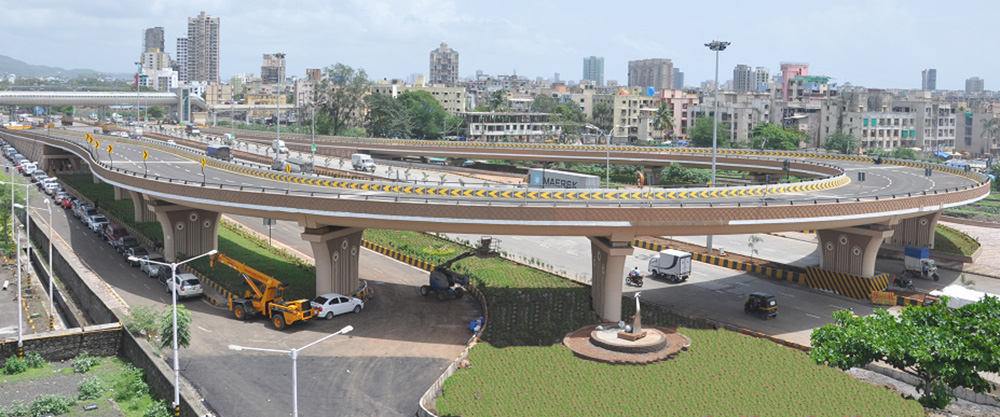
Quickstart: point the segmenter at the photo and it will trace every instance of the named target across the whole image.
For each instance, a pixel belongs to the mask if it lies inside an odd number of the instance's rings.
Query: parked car
[[[153,253],[140,258],[140,270],[152,278],[158,278],[161,276],[170,274],[169,268],[163,265],[149,262],[150,261],[165,263],[166,262],[165,258],[161,255]]]
[[[58,183],[54,181],[50,181],[43,185],[43,191],[49,195],[53,195],[57,193],[62,191],[62,187]]]
[[[183,274],[179,274],[175,277],[170,277],[164,274],[159,278],[160,282],[164,284],[165,290],[169,293],[176,288],[178,298],[191,297],[202,297],[203,291],[200,281],[195,275],[188,273]]]
[[[75,200],[72,207],[74,217],[82,220],[86,218],[84,217],[88,210],[94,208],[90,204],[83,200]]]
[[[79,201],[76,199],[77,198],[72,196],[67,194],[67,195],[61,202],[62,207],[65,209],[71,209],[76,201]]]
[[[86,224],[91,231],[95,233],[99,233],[109,222],[109,221],[104,215],[100,214],[93,214],[87,218]]]
[[[120,239],[118,244],[115,248],[118,253],[125,257],[129,256],[128,255],[128,250],[134,247],[140,246],[140,242],[136,237],[130,236],[125,236]]]
[[[141,246],[134,246],[125,251],[124,256],[129,264],[134,267],[139,265],[139,262],[142,257],[148,255],[149,253],[146,249]]]
[[[45,179],[49,177],[48,176],[45,172],[45,171],[38,169],[37,169],[30,173],[31,182],[36,183],[40,182]]]
[[[63,201],[69,196],[66,192],[62,191],[60,191],[53,196],[53,201],[56,205],[61,207],[63,205]]]
[[[336,315],[344,314],[349,312],[358,313],[364,308],[364,302],[358,298],[350,297],[335,293],[326,293],[318,296],[310,303],[317,316],[324,317],[327,319],[331,319]]]
[[[123,225],[114,224],[108,223],[102,230],[102,238],[108,242],[112,247],[116,247],[120,243],[120,239],[124,237],[130,235]]]

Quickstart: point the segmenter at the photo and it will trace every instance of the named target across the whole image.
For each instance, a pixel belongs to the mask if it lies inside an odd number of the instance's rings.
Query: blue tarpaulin
[[[950,158],[952,156],[950,153],[941,151],[937,151],[936,153],[935,151],[935,155],[941,158],[946,159]]]
[[[648,86],[647,89],[647,96],[651,96],[649,97],[655,96],[655,88],[650,86]]]

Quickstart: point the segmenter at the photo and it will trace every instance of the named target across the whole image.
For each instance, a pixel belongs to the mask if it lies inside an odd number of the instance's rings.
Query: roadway
[[[274,330],[262,320],[236,321],[227,310],[198,299],[180,300],[192,313],[192,343],[180,352],[181,374],[192,383],[209,407],[225,416],[289,414],[291,407],[291,362],[288,357],[227,350],[229,344],[277,349],[298,348],[350,324],[355,330],[344,336],[337,336],[301,353],[299,359],[299,406],[303,415],[383,415],[412,416],[418,408],[418,399],[463,349],[470,336],[467,323],[482,314],[471,297],[443,303],[419,296],[418,287],[427,281],[427,273],[364,249],[361,253],[362,277],[375,288],[375,296],[361,313],[337,316],[332,320],[315,320],[280,331]],[[53,228],[58,237],[72,247],[75,255],[96,274],[109,283],[129,306],[148,305],[159,311],[170,306],[170,295],[159,282],[131,267],[106,243],[72,216],[70,210],[57,210],[53,214]],[[32,189],[31,203],[36,223],[46,227],[48,214],[44,211],[43,196]],[[16,326],[15,320],[2,319],[0,328]],[[162,351],[169,359],[170,349]]]

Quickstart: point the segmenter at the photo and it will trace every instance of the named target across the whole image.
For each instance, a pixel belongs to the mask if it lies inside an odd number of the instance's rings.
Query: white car
[[[177,284],[177,292],[178,298],[187,297],[201,297],[203,294],[203,290],[200,281],[195,275],[188,273],[178,274],[172,279],[164,274],[159,279],[165,286],[166,292],[170,293],[173,289],[175,284]]]
[[[152,278],[159,278],[161,274],[170,274],[170,269],[158,263],[151,263],[150,260],[162,263],[166,263],[165,258],[161,255],[155,253],[141,257],[139,263],[140,267],[140,271],[145,273]]]
[[[108,224],[109,220],[105,216],[100,214],[97,214],[92,216],[88,217],[86,224],[94,233],[96,233],[103,230],[104,226]]]
[[[61,186],[57,183],[53,181],[43,185],[43,189],[45,193],[49,195],[53,195],[61,191],[62,190]]]
[[[350,312],[359,313],[364,307],[364,302],[358,298],[350,297],[335,293],[328,293],[317,296],[311,303],[311,306],[318,316],[331,320],[334,316]]]

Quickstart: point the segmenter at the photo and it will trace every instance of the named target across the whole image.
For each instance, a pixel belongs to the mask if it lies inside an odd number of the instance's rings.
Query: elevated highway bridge
[[[164,231],[164,255],[171,259],[179,254],[201,253],[216,247],[218,218],[224,213],[294,221],[304,227],[302,238],[311,243],[317,264],[317,292],[349,292],[356,288],[361,234],[366,227],[455,233],[586,236],[592,241],[593,306],[602,319],[620,320],[623,265],[635,236],[730,234],[817,229],[820,241],[821,268],[871,278],[880,244],[933,246],[934,226],[942,210],[978,201],[990,192],[986,177],[940,165],[888,160],[878,166],[869,159],[793,152],[762,154],[739,150],[719,156],[720,165],[755,170],[781,166],[783,159],[795,160],[791,168],[812,180],[799,184],[777,184],[727,188],[615,190],[539,190],[500,186],[478,187],[329,179],[277,173],[243,164],[209,160],[202,170],[200,152],[155,141],[139,141],[95,135],[100,144],[97,148],[79,133],[42,134],[28,130],[0,132],[0,136],[31,158],[53,166],[69,158],[71,167],[86,167],[101,181],[114,185],[120,197],[134,199],[137,221],[160,221]],[[711,156],[704,150],[676,152],[613,148],[599,152],[585,146],[497,146],[489,150],[535,160],[604,160],[610,152],[612,160],[647,165],[665,164],[682,160],[690,164],[707,164]],[[453,155],[469,154],[487,146],[463,143],[391,142],[324,143],[349,149],[389,149],[416,154],[434,149]],[[864,184],[851,183],[852,172],[866,170],[868,179]],[[144,150],[152,155],[145,166],[141,155]],[[924,176],[926,167],[934,170],[934,176]],[[109,143],[115,147],[111,155],[105,150]]]
[[[176,93],[164,92],[141,92],[137,93],[119,92],[103,92],[35,91],[0,91],[0,105],[13,106],[132,106],[138,103],[142,106],[166,106],[177,107],[189,110],[177,112],[182,116],[183,121],[191,120],[190,117],[184,118],[185,114],[190,116],[190,110],[206,111],[208,107],[202,98],[193,94],[185,94],[183,89]]]

